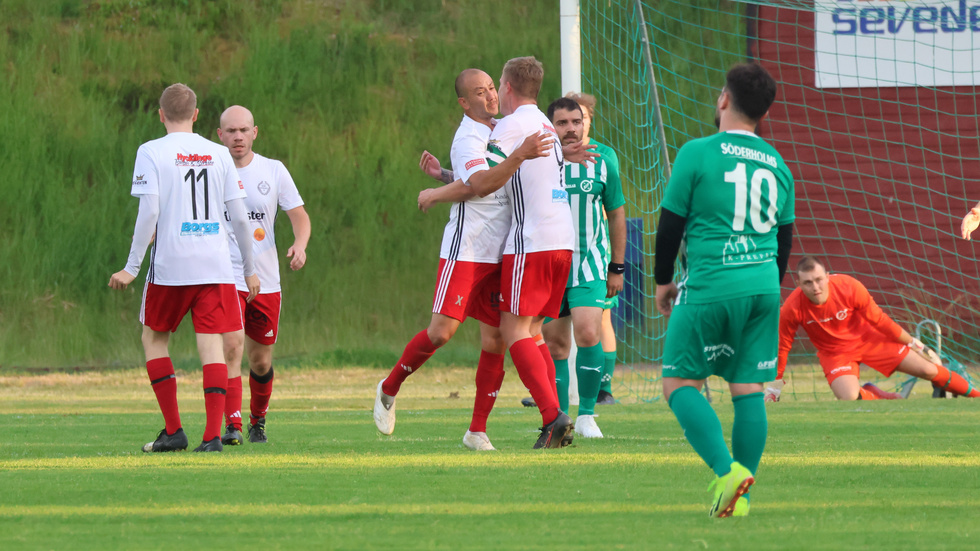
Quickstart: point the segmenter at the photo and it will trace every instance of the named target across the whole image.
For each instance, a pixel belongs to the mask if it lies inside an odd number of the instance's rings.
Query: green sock
[[[601,380],[604,363],[604,353],[600,342],[590,347],[580,347],[577,352],[576,360],[576,372],[578,379],[579,404],[578,415],[593,415]]]
[[[672,391],[669,401],[669,406],[677,418],[684,432],[686,438],[698,454],[713,471],[719,476],[727,475],[731,471],[732,457],[726,445],[719,419],[717,415],[705,398],[695,387],[689,387],[685,386]]]
[[[611,394],[611,383],[617,358],[617,354],[615,350],[608,352],[604,352],[605,357],[605,361],[602,373],[602,377],[600,386],[600,390]]]
[[[561,360],[554,360],[556,371],[556,383],[560,409],[564,412],[568,412],[569,392],[569,379],[568,358]]]
[[[739,462],[755,475],[765,447],[767,436],[767,421],[763,392],[757,392],[733,397],[734,419],[732,434],[732,453],[734,460]]]

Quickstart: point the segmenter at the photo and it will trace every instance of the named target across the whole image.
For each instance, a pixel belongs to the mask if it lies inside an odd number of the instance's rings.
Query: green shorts
[[[620,295],[618,294],[611,298],[605,298],[605,304],[604,309],[609,310],[616,308],[619,304],[619,299]]]
[[[591,282],[586,282],[574,287],[567,287],[563,296],[559,318],[570,316],[572,308],[587,306],[605,308],[606,301],[607,285],[605,280],[596,280]],[[554,318],[546,318],[546,322]]]
[[[715,374],[732,383],[761,383],[775,380],[778,348],[780,297],[775,293],[726,300],[707,304],[687,304],[675,305],[668,322],[663,357],[663,376],[699,380]]]

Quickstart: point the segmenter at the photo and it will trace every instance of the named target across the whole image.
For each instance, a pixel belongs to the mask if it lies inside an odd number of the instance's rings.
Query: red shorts
[[[518,316],[546,316],[558,319],[562,300],[567,283],[571,264],[572,250],[551,250],[514,255],[504,254],[501,281],[501,291],[503,299],[501,308]]]
[[[276,343],[278,334],[278,329],[281,307],[281,293],[277,292],[257,295],[250,303],[245,302],[249,294],[245,291],[238,291],[239,304],[244,314],[244,329],[247,336],[254,341],[263,345],[272,345]]]
[[[494,327],[499,327],[500,284],[501,264],[481,263],[440,259],[437,278],[437,284],[433,304],[433,312],[448,316],[461,322],[470,317]]]
[[[203,334],[213,334],[234,332],[242,329],[242,316],[236,294],[235,284],[211,284],[180,286],[166,286],[149,283],[145,286],[139,321],[154,331],[163,332],[175,332],[186,314],[190,309],[195,332]]]
[[[823,354],[818,351],[818,358],[829,384],[843,375],[859,376],[859,363],[867,366],[887,377],[891,376],[910,351],[908,346],[895,341],[880,341],[872,340],[849,352],[830,354]]]

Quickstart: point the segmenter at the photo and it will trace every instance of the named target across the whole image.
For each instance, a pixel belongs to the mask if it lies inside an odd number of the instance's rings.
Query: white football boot
[[[603,434],[595,422],[595,415],[579,415],[575,422],[575,433],[585,438],[603,438]]]
[[[463,443],[468,448],[475,451],[492,451],[496,449],[491,443],[485,432],[472,432],[468,430],[463,437]]]
[[[395,397],[389,396],[384,393],[382,389],[383,379],[377,386],[376,397],[373,414],[374,420],[378,430],[383,434],[388,435],[392,434],[394,430],[396,420]]]

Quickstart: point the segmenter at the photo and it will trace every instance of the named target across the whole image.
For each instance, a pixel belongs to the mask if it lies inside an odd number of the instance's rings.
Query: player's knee
[[[841,401],[853,401],[857,400],[860,395],[860,391],[857,389],[843,389],[839,390],[835,390],[834,392],[837,399]]]
[[[429,328],[428,335],[429,339],[435,348],[441,347],[451,340],[455,332],[455,329],[441,327],[434,329]]]
[[[600,327],[575,327],[575,339],[577,347],[591,347],[599,344],[601,337]]]

